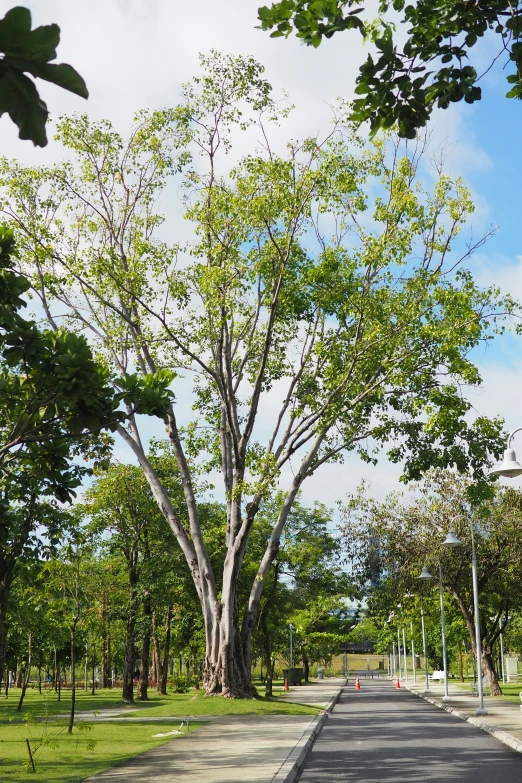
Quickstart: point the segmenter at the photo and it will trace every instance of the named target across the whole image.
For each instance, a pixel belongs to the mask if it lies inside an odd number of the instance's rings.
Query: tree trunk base
[[[218,669],[212,672],[205,671],[203,675],[203,685],[206,696],[215,696],[224,698],[239,699],[249,699],[256,698],[258,694],[257,690],[250,681],[245,680],[238,673],[232,682],[223,683],[222,672]]]

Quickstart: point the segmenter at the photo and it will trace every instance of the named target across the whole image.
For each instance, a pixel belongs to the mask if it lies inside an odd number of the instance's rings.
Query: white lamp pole
[[[443,699],[446,702],[451,700],[448,691],[448,677],[447,656],[446,643],[445,622],[444,603],[441,565],[439,560],[439,586],[440,602],[441,624],[442,647],[443,657],[444,680],[445,684],[445,693]],[[425,579],[429,579],[433,578],[425,566],[424,565],[422,571],[418,578]],[[426,670],[426,677],[427,675],[427,668]]]
[[[479,698],[479,707],[476,712],[476,715],[488,715],[487,711],[484,706],[482,667],[482,652],[479,607],[479,595],[476,554],[475,550],[474,531],[473,523],[470,519],[470,523],[472,542],[472,567],[473,589],[475,620],[476,649],[477,657],[477,679]]]
[[[422,598],[421,599],[421,623],[422,631],[423,649],[423,653],[425,673],[425,694],[430,693],[429,682],[428,668],[427,661],[426,642],[425,629],[424,614]]]
[[[289,624],[289,635],[290,633],[289,642],[289,664],[290,664],[289,668],[292,669],[293,667],[293,646],[292,633],[295,627],[291,624]]]
[[[445,623],[445,617],[444,602],[442,578],[442,573],[440,561],[439,562],[439,588],[440,600],[441,622],[442,643],[443,651],[443,665],[444,671],[445,693],[443,699],[445,702],[450,701],[448,689],[448,675],[447,652],[446,642]]]
[[[404,622],[402,625],[403,651],[403,657],[405,677],[405,681],[408,682],[407,658],[406,650],[405,629]]]
[[[416,667],[414,642],[413,629],[413,622],[414,621],[410,620],[411,643],[412,662],[413,666],[413,684],[416,685]]]
[[[398,656],[398,676],[401,677],[402,675],[401,653],[400,633],[400,629],[398,624],[397,629],[397,636],[398,640],[397,644]]]

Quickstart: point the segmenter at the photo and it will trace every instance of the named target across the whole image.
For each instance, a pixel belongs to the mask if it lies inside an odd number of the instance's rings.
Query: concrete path
[[[324,707],[331,699],[334,691],[344,685],[345,679],[334,677],[311,682],[305,685],[292,687],[288,692],[283,692],[282,697],[287,701],[321,707]]]
[[[95,783],[173,783],[271,783],[292,751],[315,720],[314,715],[251,715],[247,716],[213,716],[212,722],[190,734],[176,739],[140,755],[118,767],[111,768],[89,779]],[[335,679],[323,681],[320,688],[313,685],[292,689],[286,698],[304,703],[317,703],[323,706],[337,693],[343,681]],[[194,720],[202,720],[198,715]]]
[[[315,743],[298,780],[302,783],[328,783],[334,781],[354,783],[488,783],[522,783],[522,757],[487,734],[418,697],[406,689],[395,690],[391,682],[385,680],[361,681],[362,691],[355,691],[351,683],[343,692],[338,703]]]
[[[489,714],[485,716],[481,716],[476,720],[493,731],[503,732],[510,735],[520,743],[520,750],[522,750],[522,711],[519,704],[505,700],[500,697],[484,697],[484,704]],[[478,697],[472,696],[470,691],[462,689],[450,681],[449,686],[450,701],[444,705],[473,718],[478,707],[479,703]],[[430,694],[425,694],[435,701],[439,706],[443,706],[444,685],[430,684]],[[424,694],[424,686],[409,686],[413,692]]]

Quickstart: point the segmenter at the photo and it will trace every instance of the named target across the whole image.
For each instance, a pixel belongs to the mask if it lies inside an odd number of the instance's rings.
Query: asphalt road
[[[361,680],[362,691],[355,691],[353,685],[345,688],[338,703],[315,743],[298,780],[302,783],[385,783],[493,783],[522,783],[522,754],[517,753],[484,732],[403,689],[397,692],[389,681]]]

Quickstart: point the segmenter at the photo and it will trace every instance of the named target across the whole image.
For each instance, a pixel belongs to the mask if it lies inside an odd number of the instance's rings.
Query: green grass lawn
[[[225,699],[218,697],[205,697],[202,692],[192,691],[186,694],[173,694],[159,699],[155,698],[145,704],[140,704],[135,712],[126,713],[125,717],[134,717],[142,715],[155,717],[176,716],[250,715],[256,714],[271,715],[282,715],[317,714],[319,710],[306,704],[286,702],[284,698],[274,697],[270,698],[262,697],[247,700],[233,699]]]
[[[520,699],[520,693],[522,690],[522,683],[513,683],[505,684],[499,683],[504,694],[500,698],[520,704],[522,703]],[[472,682],[462,684],[459,681],[458,685],[461,689],[472,690]],[[489,696],[490,695],[488,686],[485,689],[485,695]]]
[[[291,703],[277,697],[240,700],[204,697],[202,690],[193,689],[186,694],[157,695],[153,690],[149,702],[137,702],[133,705],[121,705],[121,690],[100,690],[92,697],[89,691],[77,691],[76,713],[94,713],[106,708],[124,708],[125,712],[118,722],[89,722],[89,715],[81,716],[80,725],[88,724],[91,729],[81,728],[77,723],[71,736],[66,733],[67,720],[61,719],[50,720],[47,725],[53,743],[41,746],[35,755],[37,774],[30,773],[24,766],[28,760],[26,739],[30,740],[32,749],[36,747],[45,729],[44,715],[67,714],[70,707],[70,691],[63,691],[60,703],[53,691],[39,695],[35,688],[27,692],[21,714],[16,710],[20,693],[19,689],[12,689],[8,698],[0,694],[0,781],[60,783],[74,783],[176,737],[154,738],[154,734],[168,732],[179,726],[173,721],[162,721],[161,717],[194,716],[197,720],[189,722],[191,730],[204,724],[196,716],[215,715],[282,715],[317,714],[318,709],[301,703]],[[126,717],[139,718],[143,717],[158,719],[150,721],[126,721]]]
[[[45,691],[40,695],[35,687],[27,691],[24,700],[21,713],[17,712],[17,707],[20,695],[20,689],[12,688],[7,699],[0,692],[0,724],[10,719],[19,720],[21,716],[27,713],[32,713],[36,718],[44,715],[47,708],[49,716],[68,712],[70,708],[70,700],[71,694],[69,690],[62,690],[60,702],[53,690]],[[127,706],[121,703],[121,690],[104,689],[95,691],[95,696],[91,696],[90,691],[76,690],[76,711],[82,711],[87,710],[91,712],[98,711],[104,708],[122,708]]]
[[[105,769],[119,764],[153,747],[175,739],[177,735],[155,739],[154,734],[168,732],[179,726],[159,720],[154,722],[132,723],[92,723],[90,730],[80,730],[76,726],[71,736],[66,733],[66,726],[53,722],[48,726],[52,744],[42,746],[35,754],[36,775],[25,767],[28,760],[26,738],[30,739],[33,752],[44,729],[42,722],[28,727],[23,724],[1,725],[0,730],[0,780],[4,783],[11,781],[15,783],[74,783]],[[190,731],[200,727],[202,723],[190,723]]]
[[[95,713],[104,709],[125,709],[123,718],[144,715],[152,717],[218,715],[275,714],[279,715],[316,714],[318,709],[302,703],[293,703],[285,701],[282,683],[274,688],[274,696],[270,698],[262,697],[247,700],[225,699],[214,697],[206,698],[202,690],[191,689],[187,694],[178,694],[158,695],[154,690],[150,690],[150,700],[146,702],[136,702],[132,705],[123,705],[121,701],[121,690],[97,690],[95,696],[91,696],[89,691],[77,691],[76,702],[76,713],[85,712]],[[0,694],[0,725],[9,721],[21,722],[26,714],[30,714],[35,718],[42,718],[46,712],[51,716],[68,713],[70,706],[70,691],[63,691],[60,703],[53,691],[39,695],[36,689],[32,689],[27,692],[21,714],[16,710],[20,691],[12,688],[8,700]],[[306,703],[306,690],[303,686],[303,696],[302,701]]]
[[[520,697],[520,693],[522,690],[522,683],[514,683],[504,684],[500,683],[500,686],[503,692],[503,698],[507,700],[515,702],[521,705]]]

